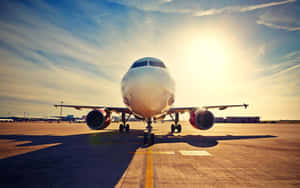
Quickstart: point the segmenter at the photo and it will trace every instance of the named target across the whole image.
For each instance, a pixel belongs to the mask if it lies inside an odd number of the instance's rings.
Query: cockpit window
[[[150,66],[154,66],[163,68],[167,68],[166,67],[162,62],[156,61],[150,61]]]
[[[147,66],[147,61],[142,61],[144,62],[137,62],[133,64],[131,68],[142,67],[143,66]]]
[[[159,59],[153,58],[146,58],[148,57],[137,60],[135,63],[134,62],[130,69],[136,68],[139,67],[151,66],[154,67],[166,68],[165,64],[161,61]]]

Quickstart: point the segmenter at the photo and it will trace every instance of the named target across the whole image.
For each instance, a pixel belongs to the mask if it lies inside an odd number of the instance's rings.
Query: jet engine
[[[194,128],[202,130],[206,130],[210,129],[213,125],[214,121],[214,117],[212,113],[210,111],[206,110],[196,110],[198,111],[191,112],[190,115],[190,120],[189,120],[191,124]]]
[[[86,117],[86,121],[89,128],[94,130],[98,130],[105,129],[111,122],[111,120],[110,113],[102,110],[94,110],[90,112],[89,112],[87,116]]]

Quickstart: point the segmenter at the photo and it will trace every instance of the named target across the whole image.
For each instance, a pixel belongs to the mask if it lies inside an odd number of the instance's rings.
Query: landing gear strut
[[[127,119],[126,120],[125,114],[123,111],[121,116],[122,124],[119,125],[119,132],[125,132],[123,131],[128,132],[129,132],[130,128],[129,124],[126,124],[126,123],[130,117],[130,113],[129,115]]]
[[[178,124],[179,120],[179,114],[177,111],[175,114],[175,120],[171,114],[170,115],[170,116],[175,123],[176,124],[172,124],[171,127],[171,133],[174,133],[177,128],[177,132],[180,133],[182,131],[182,127],[181,124]]]
[[[151,119],[147,120],[147,128],[146,126],[147,132],[144,133],[144,145],[149,144],[149,145],[153,145],[155,141],[155,136],[152,132],[151,134],[152,130],[151,122],[152,124],[152,122]]]

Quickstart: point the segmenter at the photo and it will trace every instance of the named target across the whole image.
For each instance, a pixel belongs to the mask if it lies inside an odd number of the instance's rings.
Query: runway
[[[143,122],[130,122],[131,129],[130,133],[118,133],[118,124],[114,123],[105,130],[99,131],[91,131],[85,124],[25,122],[23,123],[0,123],[0,187],[300,187],[300,124],[217,124],[211,129],[207,131],[202,131],[195,129],[186,122],[182,122],[183,129],[182,133],[170,133],[170,122],[160,123],[155,123],[153,131],[156,135],[156,144],[147,147],[143,146],[143,132],[145,126]]]

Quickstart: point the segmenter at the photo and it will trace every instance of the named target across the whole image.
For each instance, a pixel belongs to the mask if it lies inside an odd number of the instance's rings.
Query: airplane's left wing
[[[242,104],[240,105],[223,105],[209,106],[203,106],[204,109],[209,109],[218,108],[220,110],[224,110],[228,108],[237,107],[244,107],[246,109],[248,106],[248,104]]]
[[[124,107],[115,107],[99,106],[95,106],[79,105],[61,105],[55,104],[54,107],[61,107],[74,108],[78,110],[85,109],[94,109],[94,110],[98,109],[102,109],[118,113],[123,113],[121,112],[131,114],[131,112],[128,108]]]
[[[243,107],[247,108],[248,106],[248,104],[242,104],[240,105],[223,105],[207,106],[203,106],[202,108],[207,110],[210,109],[215,109],[224,110],[228,108],[237,107]],[[171,109],[167,112],[170,114],[171,113],[180,113],[194,111],[198,109],[200,107],[172,107],[174,108],[169,108]]]

